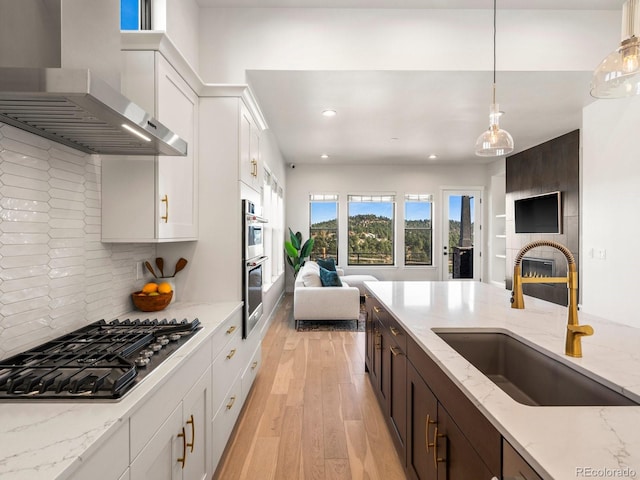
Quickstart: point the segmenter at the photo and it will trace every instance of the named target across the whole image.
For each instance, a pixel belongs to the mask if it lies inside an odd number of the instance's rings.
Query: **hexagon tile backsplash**
[[[155,257],[155,246],[151,244],[109,244],[101,242],[100,156],[86,154],[10,126],[0,123],[0,359],[9,356],[102,318],[113,318],[131,309],[130,294],[141,283],[136,278],[136,262]]]

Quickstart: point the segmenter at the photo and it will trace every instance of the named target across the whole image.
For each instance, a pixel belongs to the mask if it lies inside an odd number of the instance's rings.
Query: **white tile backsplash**
[[[144,280],[136,280],[136,263],[154,258],[156,249],[154,244],[105,244],[100,241],[101,208],[100,197],[100,156],[83,153],[4,124],[0,123],[0,358],[5,358],[102,318],[113,318],[131,309],[130,292],[140,288]]]

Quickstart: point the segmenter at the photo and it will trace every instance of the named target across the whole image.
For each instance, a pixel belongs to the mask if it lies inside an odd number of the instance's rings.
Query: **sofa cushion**
[[[327,287],[341,287],[342,285],[340,278],[336,271],[331,271],[324,268],[320,266],[320,278],[322,286]]]
[[[327,270],[332,271],[336,271],[336,267],[335,262],[333,258],[328,258],[326,259],[317,259],[316,262],[319,266],[326,269]]]
[[[318,271],[314,268],[310,266],[305,265],[299,274],[305,287],[318,287],[322,286],[321,278]]]

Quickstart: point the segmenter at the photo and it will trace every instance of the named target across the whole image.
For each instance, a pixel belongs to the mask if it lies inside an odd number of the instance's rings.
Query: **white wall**
[[[340,199],[339,212],[339,263],[345,270],[346,274],[369,273],[382,280],[439,280],[441,276],[442,248],[441,230],[442,210],[441,187],[485,187],[485,196],[488,190],[489,180],[486,165],[446,166],[427,166],[420,168],[408,166],[321,166],[299,165],[287,171],[286,225],[295,232],[300,230],[307,239],[309,228],[309,193],[337,193]],[[434,266],[427,267],[381,266],[347,266],[347,194],[394,193],[397,201],[396,218],[403,218],[404,212],[403,202],[405,193],[431,193],[434,197],[434,206],[433,210],[434,224],[433,252]],[[404,255],[403,243],[404,233],[400,227],[402,223],[396,221],[395,252],[396,262],[400,265],[399,259]],[[287,288],[291,290],[293,280],[290,269],[287,267]],[[486,220],[488,202],[484,201],[482,212]],[[487,237],[485,228],[482,240],[486,248]],[[485,273],[488,268],[483,265]],[[487,263],[485,255],[483,263]]]
[[[638,272],[640,268],[640,258],[637,253],[638,241],[640,237],[640,163],[638,159],[640,150],[640,137],[637,130],[640,123],[640,96],[627,99],[596,101],[583,110],[583,132],[581,208],[582,233],[581,250],[581,266],[582,311],[593,313],[618,322],[640,327],[640,322],[634,302],[638,293]],[[603,249],[605,258],[598,258]]]
[[[200,74],[206,82],[229,83],[244,83],[247,69],[288,70],[394,70],[467,71],[490,70],[492,66],[492,10],[374,9],[262,8],[201,8],[199,20],[200,40]],[[498,15],[498,69],[506,71],[591,71],[620,41],[620,11],[530,10],[499,10]]]
[[[155,246],[147,244],[101,244],[100,157],[88,155],[23,131],[0,123],[0,358],[16,353],[103,318],[110,319],[132,309],[130,294],[141,287],[145,280],[136,280],[136,262],[155,258]]]
[[[166,20],[166,30],[167,34],[178,49],[193,68],[198,72],[199,66],[200,43],[199,40],[199,7],[195,0],[166,0],[167,19]]]

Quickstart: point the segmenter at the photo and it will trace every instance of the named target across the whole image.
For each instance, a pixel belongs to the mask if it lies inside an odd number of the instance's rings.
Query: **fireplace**
[[[522,277],[555,277],[555,260],[553,259],[536,258],[530,257],[524,257],[521,262],[521,271]]]

